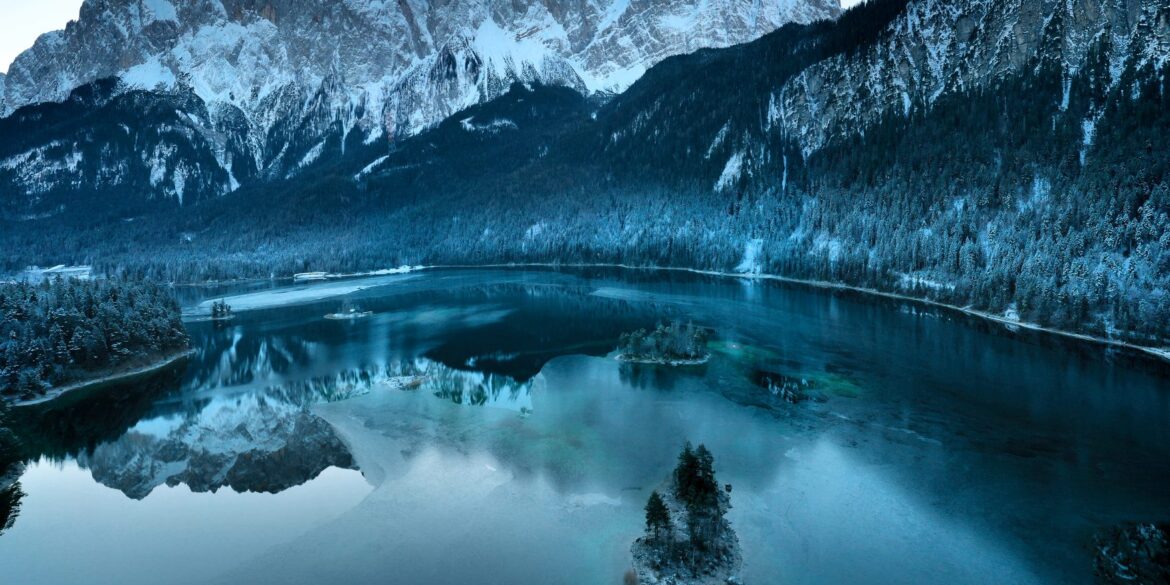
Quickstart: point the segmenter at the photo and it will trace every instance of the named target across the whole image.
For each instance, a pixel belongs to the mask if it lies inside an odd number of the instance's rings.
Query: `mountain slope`
[[[241,142],[261,176],[292,174],[322,156],[342,154],[350,143],[370,144],[415,134],[461,109],[503,94],[514,81],[564,85],[585,93],[619,91],[664,57],[704,47],[725,46],[750,40],[789,22],[807,22],[836,16],[841,10],[834,0],[689,0],[685,2],[622,0],[496,2],[472,0],[436,4],[422,1],[212,0],[173,3],[168,0],[89,0],[83,5],[79,19],[64,30],[44,35],[13,64],[0,92],[0,115],[10,115],[20,107],[66,100],[76,87],[116,77],[118,91],[143,90],[195,95],[206,113],[192,129],[212,143],[225,126],[242,133]],[[213,189],[202,196],[219,195],[232,189]]]
[[[257,162],[250,157],[245,129],[226,120],[213,132],[203,131],[210,114],[199,99],[189,92],[155,93],[141,91],[119,92],[113,79],[81,87],[64,102],[23,109],[0,121],[0,135],[8,138],[0,144],[0,189],[9,196],[0,199],[0,216],[13,221],[26,221],[57,216],[67,210],[92,220],[120,220],[152,208],[150,203],[168,201],[188,205],[236,189],[241,181],[257,177]]]
[[[320,270],[352,271],[402,264],[531,261],[622,262],[770,273],[851,284],[928,298],[1019,319],[1158,345],[1170,342],[1170,123],[1170,66],[1167,62],[1170,9],[1163,0],[1026,3],[1013,0],[874,0],[831,22],[786,26],[752,43],[665,59],[623,93],[602,104],[569,88],[522,84],[376,153],[352,142],[344,157],[323,157],[294,176],[272,176],[188,209],[164,211],[147,221],[85,225],[49,240],[36,231],[59,220],[15,221],[4,247],[9,267],[35,257],[56,263],[95,257],[101,268],[184,280]],[[150,256],[108,243],[133,242],[150,246]]]
[[[875,3],[818,28],[783,30],[743,47],[667,61],[599,113],[599,120],[614,119],[594,144],[605,150],[606,164],[636,175],[649,168],[674,181],[725,194],[730,220],[747,225],[740,240],[746,255],[742,267],[894,290],[1068,328],[1089,328],[1100,335],[1140,338],[1144,343],[1165,343],[1170,314],[1170,180],[1165,136],[1169,135],[1170,5],[1162,1],[1053,4],[954,0]],[[812,46],[823,55],[793,74],[793,67],[761,65],[759,54],[771,51],[800,59]],[[829,54],[839,32],[856,24],[864,29],[844,36],[861,40]],[[723,86],[730,90],[710,91],[724,78],[762,81]],[[863,27],[895,16],[872,36]],[[791,208],[772,208],[778,200]]]

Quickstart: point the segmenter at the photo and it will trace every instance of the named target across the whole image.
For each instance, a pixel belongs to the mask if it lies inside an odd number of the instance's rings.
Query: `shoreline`
[[[1013,320],[987,312],[923,298],[834,282],[795,278],[765,273],[741,273],[680,267],[646,266],[606,263],[504,263],[479,265],[437,265],[423,267],[419,270],[491,268],[617,268],[627,270],[645,270],[679,272],[718,277],[781,282],[825,290],[841,290],[889,299],[917,303],[991,321],[1010,328],[1015,327],[1101,345],[1133,350],[1166,363],[1170,363],[1170,347],[1155,347],[1054,328],[1028,322]]]
[[[68,394],[106,384],[117,382],[162,370],[193,354],[195,350],[189,348],[177,353],[171,354],[151,364],[129,370],[103,376],[98,378],[72,383],[61,387],[53,388],[43,396],[29,400],[23,400],[13,401],[8,404],[14,408],[34,406],[48,403]]]
[[[216,322],[228,322],[234,320],[235,316],[231,315],[227,317],[218,317],[220,318],[205,316],[192,316],[189,318],[180,318],[185,323]]]
[[[693,268],[613,263],[578,263],[529,262],[525,263],[453,264],[420,265],[412,266],[409,272],[417,272],[450,269],[508,269],[541,268],[551,269],[572,268],[613,268],[627,270],[642,270],[686,273],[717,277],[779,282],[818,289],[845,291],[894,300],[904,301],[949,311],[997,323],[1009,328],[1025,329],[1103,346],[1127,349],[1164,363],[1170,363],[1170,347],[1147,346],[1132,342],[1054,328],[1028,322],[1009,319],[993,313],[899,293],[827,281],[796,278],[766,273],[741,273]],[[382,271],[370,271],[349,275],[336,275],[339,280],[347,277],[358,278]],[[202,286],[207,283],[171,283],[176,286]],[[264,279],[270,281],[293,280],[290,276]],[[242,279],[234,282],[249,282],[257,279]],[[220,281],[215,284],[224,284],[234,281]]]
[[[682,367],[703,365],[709,363],[711,356],[709,352],[707,355],[701,358],[672,360],[670,359],[654,359],[633,357],[626,354],[619,354],[615,358],[618,362],[625,363],[643,365],[657,365],[673,367]]]

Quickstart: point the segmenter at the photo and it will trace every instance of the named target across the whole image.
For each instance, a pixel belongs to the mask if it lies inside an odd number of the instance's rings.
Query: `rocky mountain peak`
[[[499,95],[491,89],[532,77],[549,84],[583,85],[590,90],[623,90],[653,64],[670,55],[748,41],[787,23],[833,18],[841,11],[835,0],[731,0],[667,2],[659,0],[614,0],[498,2],[479,0],[433,3],[419,0],[327,2],[323,0],[199,0],[177,3],[167,0],[87,0],[76,23],[44,36],[12,65],[7,94],[0,102],[0,114],[7,115],[20,106],[64,99],[74,87],[105,77],[120,76],[129,86],[152,89],[187,83],[205,102],[227,102],[248,112],[258,109],[265,96],[291,84],[302,94],[312,91],[330,71],[342,69],[350,94],[364,94],[373,102],[396,104],[395,118],[407,124],[397,130],[413,133],[441,119],[446,112]],[[482,61],[494,65],[468,77],[455,92],[411,86],[423,80],[418,72],[431,70],[468,44]],[[437,104],[400,103],[403,91],[416,95],[445,94],[446,100]],[[384,125],[370,120],[366,130],[374,131]]]

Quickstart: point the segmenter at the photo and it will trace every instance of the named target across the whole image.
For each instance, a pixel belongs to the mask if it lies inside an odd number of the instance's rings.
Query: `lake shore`
[[[427,266],[419,270],[510,268],[616,268],[628,270],[646,270],[687,273],[719,277],[780,282],[820,289],[845,291],[920,304],[998,323],[1010,328],[1025,329],[1096,344],[1136,351],[1170,364],[1170,347],[1156,347],[1049,327],[1033,323],[1015,320],[984,311],[902,294],[826,281],[794,278],[764,273],[741,273],[680,267],[645,266],[605,263],[510,263],[506,264],[465,265],[441,265]]]
[[[1033,323],[1015,320],[988,312],[909,295],[827,281],[796,278],[764,273],[740,273],[692,268],[611,263],[533,263],[455,264],[412,266],[410,272],[456,269],[513,269],[536,268],[554,269],[569,268],[612,268],[628,270],[645,270],[686,273],[719,277],[780,282],[819,289],[844,291],[908,302],[945,310],[1001,324],[1009,328],[1018,328],[1101,345],[1135,351],[1163,362],[1170,363],[1170,347],[1157,347],[1054,328]],[[196,286],[237,282],[251,282],[257,280],[292,281],[292,276],[272,279],[243,279],[236,281],[221,281],[214,283],[185,283],[180,286]],[[355,278],[388,272],[396,269],[385,269],[347,275],[332,275],[331,279]]]
[[[180,352],[169,354],[150,364],[107,374],[96,378],[72,383],[64,386],[52,388],[44,395],[33,399],[13,401],[8,404],[14,407],[24,407],[45,404],[68,394],[102,385],[125,381],[136,377],[153,373],[169,367],[188,357],[194,353],[194,349],[185,349]]]
[[[706,364],[710,361],[710,354],[694,359],[677,359],[631,356],[627,354],[620,354],[614,357],[618,361],[624,363],[646,365],[657,365],[674,367],[695,366]]]

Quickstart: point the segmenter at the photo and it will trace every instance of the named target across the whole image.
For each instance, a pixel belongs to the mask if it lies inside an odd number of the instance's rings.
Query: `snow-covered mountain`
[[[463,108],[501,95],[516,81],[568,86],[583,92],[621,91],[662,58],[704,47],[721,47],[754,39],[785,24],[835,17],[841,11],[835,0],[637,0],[523,1],[459,0],[452,2],[361,0],[330,1],[318,0],[88,0],[82,7],[79,20],[41,38],[15,61],[0,87],[0,115],[8,116],[23,105],[64,101],[76,87],[115,76],[119,92],[135,89],[188,93],[202,101],[206,116],[196,114],[178,132],[197,134],[210,145],[221,172],[203,181],[226,193],[251,176],[286,176],[357,140],[365,144],[417,133]],[[159,145],[150,186],[166,185],[158,195],[181,199],[187,183],[172,176],[196,174],[193,168],[178,172],[165,155],[189,145]],[[19,183],[40,189],[54,186],[27,180]]]
[[[621,159],[642,158],[651,169],[668,165],[702,170],[704,181],[716,191],[729,189],[754,176],[784,174],[784,168],[833,144],[861,135],[884,119],[928,114],[938,100],[967,93],[991,92],[1007,78],[1036,74],[1038,68],[1051,63],[1060,73],[1064,96],[1058,112],[1069,116],[1069,98],[1079,92],[1094,102],[1079,122],[1086,145],[1091,145],[1106,97],[1115,90],[1133,93],[1144,78],[1157,77],[1170,60],[1170,5],[1164,0],[1043,1],[1027,0],[891,0],[869,8],[885,22],[858,22],[846,15],[830,39],[780,34],[708,57],[716,66],[705,63],[703,56],[690,56],[679,67],[703,71],[694,84],[679,85],[680,74],[661,67],[610,104],[605,148]],[[678,162],[653,159],[660,152],[671,152],[663,145],[684,142],[694,145]],[[704,82],[701,75],[742,79],[740,84]]]
[[[335,271],[408,264],[604,261],[772,272],[907,292],[1102,335],[1166,335],[1167,283],[1166,137],[1170,127],[1170,3],[1162,0],[871,0],[829,21],[782,27],[752,42],[662,59],[621,93],[602,101],[577,92],[623,87],[636,69],[664,42],[680,52],[698,44],[668,33],[727,19],[723,32],[750,29],[754,14],[743,3],[559,5],[539,3],[468,8],[460,26],[441,27],[417,9],[403,23],[425,24],[370,49],[339,33],[350,23],[387,23],[345,3],[287,14],[285,4],[209,10],[139,26],[117,77],[80,86],[67,99],[19,109],[0,121],[0,214],[10,266],[86,262],[114,272],[129,268],[177,279]],[[186,23],[242,29],[237,44],[204,52]],[[5,81],[8,104],[32,90],[17,66]],[[80,35],[80,25],[42,43],[48,49],[71,38],[123,38],[114,23],[107,35]],[[68,55],[115,51],[77,44]],[[158,67],[141,68],[140,55],[159,55]],[[447,17],[468,4],[458,3],[435,13]],[[403,37],[422,43],[392,50]],[[78,78],[43,91],[61,93]],[[430,121],[471,103],[439,124]],[[732,39],[706,34],[703,43]]]
[[[833,139],[854,132],[890,112],[907,115],[916,107],[927,107],[949,93],[990,86],[993,82],[1046,58],[1062,68],[1065,97],[1063,108],[1067,108],[1071,82],[1083,70],[1094,50],[1107,65],[1103,85],[1110,88],[1122,82],[1122,72],[1150,67],[1157,72],[1170,60],[1170,6],[1163,0],[1065,0],[1050,2],[1031,0],[921,0],[909,3],[904,13],[890,25],[883,38],[859,54],[839,55],[812,65],[773,91],[768,123],[798,140],[804,153],[813,152]],[[1091,140],[1094,118],[1085,122],[1086,140]]]
[[[707,47],[726,46],[751,40],[790,22],[807,22],[836,16],[840,7],[832,0],[691,0],[674,3],[660,0],[615,0],[498,2],[489,0],[460,0],[453,2],[354,0],[327,2],[320,0],[199,0],[177,3],[166,0],[89,0],[83,5],[79,19],[64,30],[47,34],[13,63],[1,112],[6,115],[22,105],[64,99],[73,88],[104,77],[119,76],[129,85],[148,88],[185,82],[208,103],[227,103],[252,111],[267,97],[291,85],[311,92],[331,77],[342,78],[352,98],[366,100],[372,111],[386,109],[392,126],[414,130],[441,119],[442,115],[498,93],[513,81],[538,79],[600,91],[622,91],[650,66],[668,56]],[[430,104],[399,103],[402,91],[426,91],[417,85],[453,84],[460,103]]]

